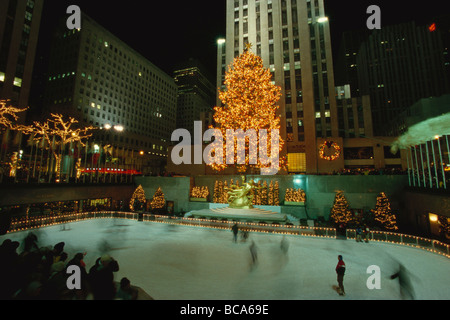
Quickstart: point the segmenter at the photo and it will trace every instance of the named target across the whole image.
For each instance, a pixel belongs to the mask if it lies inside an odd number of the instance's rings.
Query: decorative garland
[[[319,155],[321,159],[328,161],[334,161],[338,159],[341,155],[341,148],[336,142],[330,141],[325,141],[324,144],[321,145],[319,149]],[[325,156],[325,147],[328,147],[329,149],[333,148],[335,153],[330,156]]]

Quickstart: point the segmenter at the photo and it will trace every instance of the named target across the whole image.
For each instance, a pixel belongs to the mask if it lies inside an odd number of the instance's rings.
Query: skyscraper
[[[263,59],[265,65],[272,73],[274,83],[282,88],[283,98],[279,101],[281,120],[281,136],[287,141],[285,153],[288,155],[290,172],[295,167],[295,172],[318,173],[319,167],[318,142],[323,139],[339,138],[339,134],[329,21],[325,15],[324,0],[227,0],[227,24],[226,39],[218,42],[218,65],[217,86],[223,89],[224,74],[228,65],[243,52],[248,43],[252,44],[252,50]]]
[[[202,113],[212,112],[215,101],[216,90],[206,75],[203,66],[197,61],[191,60],[174,72],[174,78],[178,88],[177,122],[177,128],[187,129],[194,137],[194,121],[200,121]]]
[[[0,99],[7,99],[11,100],[11,104],[21,108],[28,107],[31,83],[41,19],[43,4],[43,0],[2,0],[0,3]],[[23,116],[21,121],[24,121]]]
[[[149,156],[156,162],[163,162],[167,160],[167,150],[172,134],[176,127],[177,87],[173,78],[164,72],[89,17],[83,13],[82,18],[82,29],[69,30],[64,23],[57,29],[52,47],[45,98],[45,111],[73,116],[85,125],[91,125],[102,129],[95,135],[97,140],[115,147],[126,148]]]
[[[357,58],[357,67],[360,95],[370,95],[372,108],[375,135],[385,135],[392,136],[395,132],[390,124],[391,120],[418,101],[423,98],[437,97],[450,92],[450,87],[446,62],[446,57],[448,50],[444,44],[442,32],[449,32],[443,28],[439,29],[431,26],[418,26],[413,22],[390,26],[386,26],[379,30],[374,30],[361,46]]]

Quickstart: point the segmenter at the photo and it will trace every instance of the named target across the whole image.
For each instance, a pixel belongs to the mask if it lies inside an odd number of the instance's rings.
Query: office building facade
[[[43,5],[43,0],[2,0],[0,3],[0,99],[6,100],[10,100],[11,105],[21,108],[28,107],[31,84],[37,44]],[[20,121],[24,121],[24,114],[21,114]]]
[[[202,113],[211,113],[215,104],[216,90],[215,86],[210,81],[204,73],[204,69],[198,61],[191,60],[184,67],[179,69],[174,72],[174,79],[178,87],[177,108],[177,128],[186,129],[194,136],[194,122],[202,120]]]
[[[450,86],[447,71],[445,55],[449,53],[444,44],[441,31],[427,26],[418,26],[413,22],[385,27],[380,30],[374,30],[367,40],[362,43],[357,58],[357,66],[360,95],[370,95],[375,135],[393,136],[395,134],[390,121],[422,98],[438,97],[449,92]]]
[[[45,109],[47,113],[53,112],[75,117],[84,125],[90,125],[100,129],[95,135],[96,140],[114,147],[130,149],[134,154],[140,154],[150,158],[156,167],[167,161],[168,151],[172,133],[176,128],[177,87],[173,78],[161,70],[88,16],[82,14],[82,29],[69,30],[63,25],[57,29],[52,47],[45,98]]]

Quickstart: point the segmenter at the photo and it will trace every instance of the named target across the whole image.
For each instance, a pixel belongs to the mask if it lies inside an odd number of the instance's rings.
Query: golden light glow
[[[384,228],[388,230],[398,230],[397,222],[396,217],[392,212],[389,200],[384,192],[381,192],[377,198],[377,202],[376,205],[375,210],[371,210],[375,217],[375,220]]]
[[[193,187],[192,191],[191,192],[191,196],[192,198],[203,199],[207,199],[207,198],[209,195],[209,191],[208,187],[204,186],[205,187]]]
[[[9,105],[10,101],[11,100],[0,100],[0,126],[3,126],[9,129],[15,130],[19,129],[19,127],[14,125],[14,122],[18,120],[19,118],[18,114],[21,113],[25,112],[28,108],[26,108],[22,109],[13,107]]]
[[[224,140],[223,160],[221,164],[211,164],[213,170],[222,171],[228,167],[226,163],[226,147],[227,143],[237,144],[236,137],[234,141],[226,141],[226,129],[247,131],[253,129],[258,133],[256,139],[246,139],[245,154],[245,159],[242,159],[235,148],[234,162],[238,172],[244,173],[251,168],[259,169],[264,168],[269,168],[271,164],[262,164],[259,158],[255,164],[251,164],[249,150],[257,150],[261,147],[259,130],[266,130],[269,137],[273,130],[280,130],[280,116],[276,114],[280,106],[276,105],[282,96],[281,88],[272,84],[272,73],[263,67],[263,59],[251,52],[249,44],[243,54],[236,58],[226,74],[225,84],[227,89],[218,93],[224,107],[216,107],[214,117],[217,128],[212,128],[221,130]],[[286,158],[280,158],[280,153],[285,143],[280,137],[279,151],[275,154],[271,154],[271,139],[267,139],[267,154],[269,159],[279,158],[280,167],[284,168],[286,164]],[[246,163],[241,165],[237,163]]]
[[[354,217],[352,212],[349,208],[349,204],[344,194],[344,192],[339,190],[336,193],[334,204],[331,210],[331,214],[330,218],[337,224],[342,224],[340,223],[346,224],[352,221]]]
[[[141,205],[145,203],[146,202],[146,198],[144,189],[143,189],[142,185],[139,185],[134,192],[130,201],[129,206],[131,211],[135,211],[135,209],[136,205],[140,204]]]
[[[165,200],[164,195],[160,186],[155,193],[152,199],[151,204],[151,208],[154,209],[161,209],[165,207]]]
[[[330,141],[325,141],[319,148],[319,155],[321,159],[328,161],[334,161],[338,159],[341,155],[341,148],[336,142]],[[333,150],[331,155],[325,154],[325,149],[331,149]]]

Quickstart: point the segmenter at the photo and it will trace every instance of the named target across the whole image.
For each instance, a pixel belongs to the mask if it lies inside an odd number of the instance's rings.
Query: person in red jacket
[[[338,263],[336,267],[337,279],[339,287],[339,291],[338,291],[340,295],[345,295],[345,292],[343,282],[346,269],[346,266],[342,256],[343,255],[339,255],[338,258]]]

